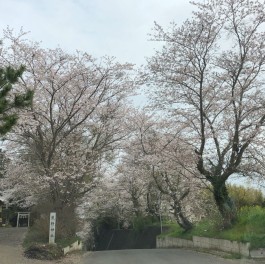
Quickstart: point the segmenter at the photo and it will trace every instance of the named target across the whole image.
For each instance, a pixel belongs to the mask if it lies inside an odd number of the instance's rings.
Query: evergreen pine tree
[[[5,68],[0,68],[0,135],[4,135],[11,130],[11,129],[16,123],[18,116],[15,110],[16,109],[25,107],[30,105],[32,101],[33,95],[33,91],[30,90],[23,94],[16,94],[15,97],[11,97],[9,94],[12,89],[13,84],[15,84],[22,75],[25,69],[22,65],[19,69],[15,69],[9,66]]]

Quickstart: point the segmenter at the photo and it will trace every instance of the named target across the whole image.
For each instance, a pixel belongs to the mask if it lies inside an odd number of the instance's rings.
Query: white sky
[[[0,24],[3,30],[8,26],[16,31],[23,27],[24,31],[30,31],[28,38],[35,41],[42,41],[42,47],[51,48],[55,48],[59,46],[65,50],[71,52],[78,50],[84,51],[98,58],[105,55],[114,56],[121,62],[131,62],[139,65],[145,63],[145,58],[153,54],[155,46],[155,43],[148,41],[148,35],[151,31],[154,21],[156,21],[163,26],[167,27],[172,20],[180,23],[191,15],[191,11],[194,7],[189,2],[189,0],[0,0],[1,15],[0,18]]]

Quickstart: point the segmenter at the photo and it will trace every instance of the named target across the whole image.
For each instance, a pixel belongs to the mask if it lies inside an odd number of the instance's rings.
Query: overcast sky
[[[150,33],[155,20],[163,26],[167,27],[172,20],[180,23],[191,15],[192,6],[188,0],[0,0],[1,13],[0,20],[0,24],[3,30],[8,26],[18,31],[22,26],[25,31],[30,31],[28,38],[35,41],[42,41],[42,47],[55,48],[59,46],[64,49],[71,52],[77,50],[85,51],[90,54],[99,57],[105,55],[115,56],[121,62],[129,61],[138,65],[145,63],[144,57],[152,55],[154,51],[155,44],[149,41],[148,33]]]

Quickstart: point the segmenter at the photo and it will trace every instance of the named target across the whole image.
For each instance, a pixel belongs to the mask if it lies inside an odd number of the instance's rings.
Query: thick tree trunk
[[[177,221],[177,222],[180,226],[182,228],[186,231],[191,230],[193,226],[191,222],[188,219],[182,212],[182,208],[180,204],[176,202],[175,201],[173,207],[174,211],[174,215]]]
[[[212,183],[214,195],[214,198],[219,211],[221,213],[223,220],[223,227],[225,228],[229,228],[235,223],[237,216],[236,208],[234,203],[233,201],[229,196],[225,181],[217,181],[213,183]]]
[[[132,199],[134,210],[135,215],[136,217],[140,217],[142,214],[141,207],[140,209],[140,204],[138,200],[139,199],[134,196],[132,198]]]

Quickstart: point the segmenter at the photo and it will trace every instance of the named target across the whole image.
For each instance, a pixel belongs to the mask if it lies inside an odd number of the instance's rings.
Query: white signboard
[[[49,236],[49,242],[50,244],[54,244],[55,242],[55,234],[56,218],[56,214],[55,212],[51,212],[50,215],[50,221]]]

